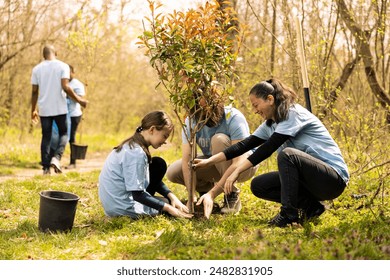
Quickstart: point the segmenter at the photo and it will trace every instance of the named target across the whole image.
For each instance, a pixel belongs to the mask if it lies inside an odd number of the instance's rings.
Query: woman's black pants
[[[283,211],[291,216],[298,216],[298,209],[304,209],[311,204],[320,201],[333,199],[339,196],[344,190],[346,184],[334,169],[322,161],[313,157],[308,154],[293,148],[286,148],[278,154],[277,161],[279,171],[268,173],[255,177],[251,183],[251,190],[254,195],[260,198],[281,203]]]

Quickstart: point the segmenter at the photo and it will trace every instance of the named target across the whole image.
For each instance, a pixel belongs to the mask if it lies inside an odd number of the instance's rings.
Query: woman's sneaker
[[[224,202],[223,207],[222,207],[220,212],[223,214],[235,214],[239,213],[242,207],[241,202],[239,196],[239,192],[233,192],[229,194],[224,196]]]
[[[320,202],[319,201],[315,201],[305,209],[302,209],[302,213],[301,220],[303,222],[315,219],[317,218],[324,213],[326,209],[324,205]]]
[[[74,163],[70,164],[67,166],[65,166],[65,169],[71,170],[72,169],[76,169],[76,164],[72,164]]]
[[[285,227],[294,223],[298,223],[299,221],[299,220],[298,216],[294,217],[288,216],[282,209],[277,215],[268,222],[269,225],[273,226],[282,227],[280,228]]]

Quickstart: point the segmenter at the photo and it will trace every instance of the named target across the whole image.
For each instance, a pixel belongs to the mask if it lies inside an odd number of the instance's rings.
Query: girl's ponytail
[[[152,111],[146,115],[142,120],[140,126],[136,128],[136,132],[130,137],[124,140],[121,144],[114,148],[116,152],[120,152],[126,143],[132,148],[134,147],[134,144],[139,144],[146,154],[150,163],[151,161],[151,156],[148,145],[145,140],[141,133],[144,130],[148,130],[150,127],[155,126],[157,130],[161,130],[165,127],[172,130],[173,128],[173,124],[170,118],[165,112],[161,111]]]

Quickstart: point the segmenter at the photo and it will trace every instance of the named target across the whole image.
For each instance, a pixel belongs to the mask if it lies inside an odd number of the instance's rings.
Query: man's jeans
[[[54,151],[54,155],[57,159],[61,160],[62,155],[65,149],[65,147],[68,141],[67,128],[67,121],[66,114],[62,115],[45,117],[40,116],[42,130],[41,151],[41,163],[44,168],[49,168],[52,155],[50,153],[50,146],[52,134],[52,129],[53,121],[55,121],[57,125],[58,129],[59,137],[59,141],[58,145]]]

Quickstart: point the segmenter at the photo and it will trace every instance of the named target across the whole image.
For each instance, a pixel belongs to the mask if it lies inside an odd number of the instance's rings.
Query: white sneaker
[[[240,198],[239,197],[239,192],[233,192],[228,195],[225,195],[224,198],[224,204],[221,210],[221,213],[224,214],[238,214],[240,211],[242,207]]]
[[[54,156],[51,160],[51,167],[53,167],[56,174],[57,173],[62,173],[60,161],[55,157]]]

